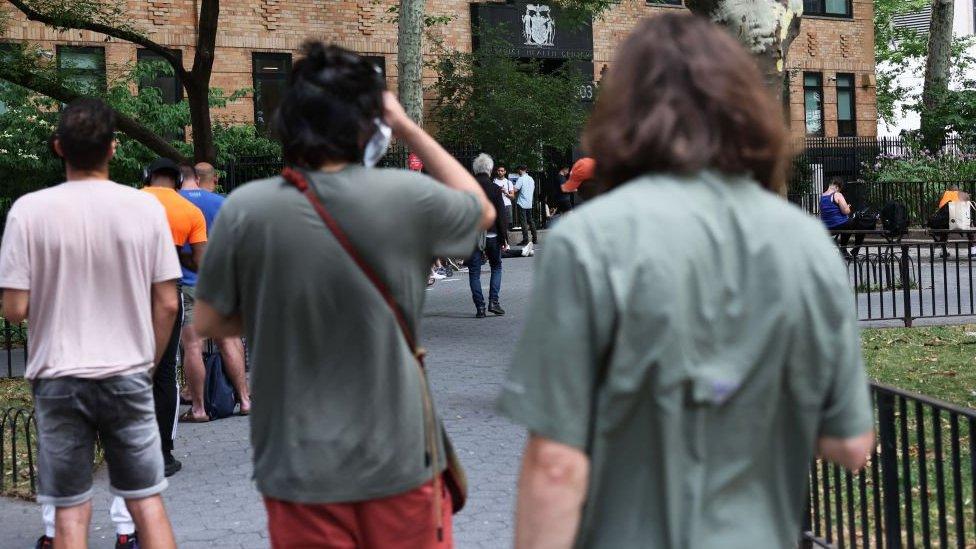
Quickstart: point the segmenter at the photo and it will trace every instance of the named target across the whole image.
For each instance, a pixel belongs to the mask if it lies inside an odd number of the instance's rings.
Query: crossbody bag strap
[[[429,391],[424,364],[425,351],[418,346],[401,307],[386,284],[359,253],[343,229],[327,209],[303,173],[287,166],[282,173],[284,179],[303,193],[323,222],[343,249],[371,283],[381,296],[392,313],[405,340],[416,361],[421,386],[424,414],[427,460],[433,471],[433,502],[438,539],[443,539],[443,519],[441,511],[441,498],[440,459],[437,441],[437,427],[433,412],[433,402]]]

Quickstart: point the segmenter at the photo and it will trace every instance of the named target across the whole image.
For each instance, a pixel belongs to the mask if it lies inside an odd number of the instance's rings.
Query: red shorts
[[[451,501],[446,489],[442,489],[441,499],[443,538],[438,542],[436,521],[434,515],[433,484],[429,482],[420,487],[405,493],[384,498],[351,503],[321,504],[301,504],[265,497],[271,545],[275,549],[307,549],[311,548],[334,549],[448,549],[453,547]]]

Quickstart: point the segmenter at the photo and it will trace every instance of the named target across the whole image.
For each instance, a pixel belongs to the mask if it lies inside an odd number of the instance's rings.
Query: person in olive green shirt
[[[626,42],[605,81],[585,139],[609,193],[572,212],[549,234],[537,273],[531,313],[500,400],[501,412],[530,430],[519,486],[515,547],[742,549],[795,547],[799,538],[809,464],[816,454],[855,470],[863,465],[873,442],[873,421],[852,294],[842,262],[821,224],[773,193],[782,183],[787,131],[752,59],[731,37],[708,21],[670,13],[643,23]]]
[[[201,337],[233,337],[246,333],[251,354],[254,402],[250,417],[255,481],[268,509],[269,539],[273,547],[373,547],[415,549],[451,547],[451,500],[436,479],[445,467],[439,420],[426,402],[417,360],[384,298],[316,212],[306,196],[282,176],[248,183],[231,193],[215,222],[209,250],[200,271],[194,324]],[[399,306],[403,320],[416,334],[424,299],[426,274],[432,257],[464,255],[476,247],[478,233],[494,222],[494,209],[473,177],[430,136],[410,120],[370,61],[339,47],[309,41],[294,66],[277,118],[285,160],[295,168]],[[365,166],[367,147],[367,138],[381,116],[400,140],[423,160],[431,175]]]

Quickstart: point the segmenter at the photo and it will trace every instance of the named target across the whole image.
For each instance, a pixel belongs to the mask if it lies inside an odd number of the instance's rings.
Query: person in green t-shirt
[[[492,225],[495,210],[469,172],[408,117],[370,61],[341,48],[310,41],[292,71],[276,119],[289,176],[247,183],[229,195],[211,231],[211,245],[199,273],[194,325],[201,337],[237,337],[246,333],[252,360],[253,405],[250,417],[256,484],[266,503],[272,547],[324,547],[445,548],[451,546],[451,503],[439,478],[445,467],[440,423],[427,400],[416,358],[386,301],[295,184],[302,181],[334,219],[359,255],[388,289],[410,331],[416,334],[424,298],[427,270],[433,257],[467,255],[476,247],[478,233]],[[366,159],[378,160],[384,152],[366,147],[382,129],[380,119],[420,158],[433,178],[412,171],[366,167]]]
[[[595,160],[598,180],[612,190],[566,216],[547,238],[524,336],[500,398],[500,412],[529,429],[517,499],[516,547],[730,549],[795,547],[799,539],[809,466],[816,454],[855,470],[863,466],[873,443],[873,420],[852,294],[844,267],[822,224],[780,198],[787,155],[787,135],[779,107],[751,57],[730,35],[705,19],[670,13],[643,22],[624,44],[606,79],[583,142]]]

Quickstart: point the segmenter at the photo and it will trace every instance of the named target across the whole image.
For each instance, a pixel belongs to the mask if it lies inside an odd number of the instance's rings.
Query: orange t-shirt
[[[142,190],[155,196],[163,205],[175,245],[179,246],[202,243],[207,241],[207,230],[205,217],[200,209],[173,189],[161,187],[146,187]]]
[[[940,209],[950,202],[959,201],[959,191],[945,191],[940,201],[938,209]]]

